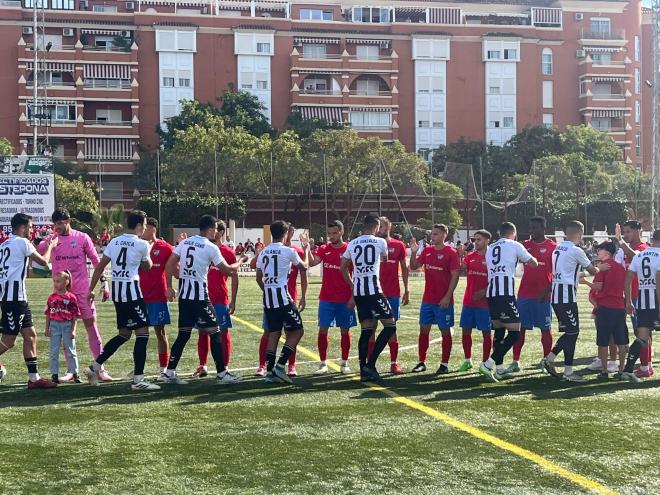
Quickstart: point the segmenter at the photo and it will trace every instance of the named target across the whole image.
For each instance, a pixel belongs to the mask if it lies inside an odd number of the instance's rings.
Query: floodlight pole
[[[38,29],[37,0],[33,0],[33,80],[33,106],[32,113],[33,135],[33,140],[32,155],[38,155],[38,145],[37,141],[38,137],[38,131],[36,115],[38,100],[38,77],[39,73],[38,68],[38,35],[37,31]]]

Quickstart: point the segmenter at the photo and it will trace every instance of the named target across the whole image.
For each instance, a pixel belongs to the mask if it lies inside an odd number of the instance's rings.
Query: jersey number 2
[[[370,266],[374,264],[376,259],[376,254],[374,245],[369,244],[364,247],[357,245],[355,247],[355,265],[359,267],[365,265]]]
[[[267,256],[264,256],[264,272],[266,272],[268,268],[271,264],[272,262],[273,267],[273,277],[277,277],[278,275],[278,270],[277,255],[272,255],[271,257]],[[272,257],[272,261],[271,260]]]

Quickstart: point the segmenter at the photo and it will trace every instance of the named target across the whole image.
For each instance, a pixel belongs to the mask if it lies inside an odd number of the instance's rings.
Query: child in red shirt
[[[599,357],[603,363],[607,363],[608,349],[611,338],[618,347],[619,373],[623,370],[629,340],[626,319],[624,290],[625,286],[626,270],[622,265],[616,262],[614,258],[617,248],[612,242],[606,241],[597,246],[597,254],[601,263],[608,265],[610,269],[598,271],[590,285],[592,289],[589,294],[589,300],[594,305],[598,351]],[[607,368],[605,366],[598,377],[604,379],[608,378]]]
[[[80,311],[76,296],[70,292],[72,277],[70,271],[63,271],[56,274],[53,279],[54,291],[48,298],[45,313],[46,319],[45,336],[50,338],[50,366],[53,382],[57,383],[74,381],[76,383],[81,383],[78,374],[78,361],[75,340],[76,319],[80,318]],[[59,379],[59,349],[64,346],[68,370],[67,374]]]

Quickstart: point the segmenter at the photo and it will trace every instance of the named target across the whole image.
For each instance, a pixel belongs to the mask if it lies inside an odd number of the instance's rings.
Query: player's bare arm
[[[172,255],[168,258],[165,269],[166,275],[167,285],[168,299],[171,303],[176,296],[176,292],[173,287],[173,277],[175,273],[178,273],[179,267],[179,257],[176,253],[172,253]]]
[[[229,314],[232,315],[235,313],[236,303],[238,294],[239,282],[239,278],[238,273],[234,273],[230,275],[231,285],[231,298],[229,302]]]
[[[405,255],[404,258],[400,260],[400,264],[401,274],[402,279],[404,288],[404,292],[401,303],[404,306],[409,304],[409,269],[406,260]]]
[[[263,292],[265,289],[263,281],[263,273],[261,269],[257,269],[256,272],[256,280],[257,284]]]
[[[451,277],[448,289],[446,293],[441,300],[439,304],[441,308],[446,308],[450,306],[452,297],[455,290],[457,286],[459,278],[459,270],[453,270],[451,273]]]
[[[351,287],[353,286],[353,281],[349,270],[351,261],[345,258],[342,258],[340,266],[340,269],[345,282]]]
[[[229,264],[224,261],[217,265],[216,266],[221,272],[227,275],[232,275],[237,274],[240,269],[241,265],[247,260],[247,256],[242,255],[235,263]]]
[[[538,267],[539,265],[537,258],[531,257],[530,258],[528,261],[524,262],[524,264],[527,264],[533,267]]]
[[[57,237],[53,237],[48,243],[47,248],[44,254],[42,255],[35,251],[30,255],[30,259],[35,262],[42,266],[46,266],[49,264],[52,251],[57,245],[59,241]]]
[[[111,260],[108,256],[103,255],[99,263],[95,268],[91,278],[89,292],[87,297],[90,304],[94,299],[94,290],[98,282],[102,276],[105,269]]]
[[[409,246],[411,250],[410,266],[410,270],[418,270],[421,266],[417,259],[419,247],[419,245],[415,238],[413,237],[410,242]]]
[[[153,264],[153,263],[150,257],[146,257],[148,259],[141,261],[139,270],[142,271],[148,271],[152,268]]]
[[[632,298],[632,284],[635,277],[635,273],[629,270],[626,275],[624,289],[625,303],[626,307],[626,311],[629,315],[634,313],[634,308]]]

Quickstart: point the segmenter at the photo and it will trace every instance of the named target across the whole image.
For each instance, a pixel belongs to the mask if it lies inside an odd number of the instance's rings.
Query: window
[[[257,53],[270,53],[271,51],[270,47],[270,43],[257,43]]]
[[[268,90],[268,81],[264,80],[257,80],[256,83],[256,89]]]
[[[190,79],[188,78],[179,78],[179,87],[190,87]]]
[[[364,95],[371,96],[378,95],[380,90],[380,81],[372,79],[358,79],[356,82],[356,93],[359,95]]]
[[[635,152],[637,157],[641,157],[641,135],[638,131],[635,135]]]
[[[117,11],[117,6],[115,5],[93,5],[93,12],[103,12],[116,13]]]
[[[592,60],[592,64],[595,65],[609,65],[611,62],[611,53],[591,53],[590,56]]]
[[[500,128],[500,121],[496,120],[494,120],[489,122],[489,128]]]
[[[640,124],[641,122],[641,103],[638,99],[635,102],[635,124]]]
[[[634,35],[634,57],[635,61],[639,62],[641,58],[641,52],[640,37],[636,35],[635,37]]]
[[[505,116],[504,118],[503,116],[503,127],[506,128],[513,128],[514,126],[514,121],[513,117],[509,116]]]
[[[326,11],[319,9],[300,9],[299,19],[304,20],[327,21],[333,21],[333,11]]]
[[[353,9],[352,18],[353,22],[374,23],[390,23],[390,9],[386,8],[372,7],[354,7]]]
[[[328,90],[328,85],[327,80],[323,79],[313,78],[306,78],[303,83],[305,92],[309,92],[311,93],[320,91],[322,92]]]
[[[605,117],[601,117],[599,118],[592,118],[590,122],[591,127],[601,131],[606,131],[610,129],[611,127],[611,122],[610,118]]]
[[[517,50],[515,49],[504,49],[504,59],[507,60],[517,60]]]
[[[611,29],[611,22],[609,18],[591,18],[590,23],[590,28],[592,33],[610,33]]]
[[[75,8],[75,4],[74,0],[51,0],[51,9],[58,10],[74,10]]]
[[[418,156],[424,160],[428,162],[431,160],[432,156],[433,153],[431,149],[427,148],[420,148],[417,152]]]
[[[553,54],[551,48],[544,48],[542,51],[542,71],[543,75],[553,75]]]
[[[303,58],[322,59],[326,59],[326,45],[318,44],[303,44]]]
[[[583,80],[579,82],[579,95],[582,96],[586,95],[587,91],[587,85],[586,81]]]
[[[174,87],[175,79],[174,77],[163,77],[162,80],[162,86],[165,87]]]
[[[543,108],[553,108],[553,81],[543,81]]]
[[[354,111],[356,112],[350,112],[349,116],[351,125],[356,128],[391,128],[391,116],[390,112]]]
[[[429,76],[417,76],[417,78],[416,91],[420,93],[429,93],[430,91],[431,83],[431,77]]]
[[[634,82],[635,94],[639,94],[641,89],[641,73],[639,68],[635,68],[634,71],[634,75],[635,79]]]
[[[122,111],[118,109],[96,109],[96,120],[102,122],[122,122]]]
[[[419,121],[418,122],[418,128],[429,128],[430,126],[430,122],[426,120],[421,120]]]
[[[488,50],[487,55],[487,59],[490,60],[497,60],[501,59],[501,51],[497,50]]]
[[[498,86],[489,86],[489,94],[500,94],[500,87]]]
[[[553,126],[553,114],[543,114],[543,126],[547,128],[552,128]]]
[[[242,72],[239,77],[240,85],[241,89],[253,89],[253,76],[252,72]]]
[[[376,60],[379,58],[379,54],[380,50],[378,45],[357,45],[356,50],[356,58],[363,60]]]

